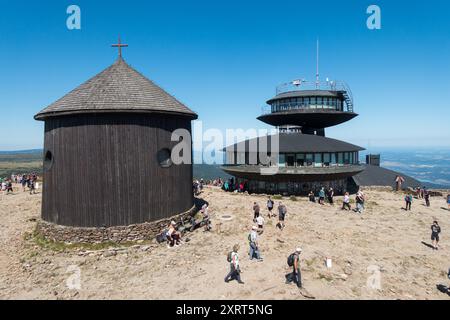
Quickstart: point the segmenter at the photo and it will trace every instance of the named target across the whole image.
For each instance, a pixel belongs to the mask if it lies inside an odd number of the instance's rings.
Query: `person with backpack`
[[[274,206],[274,202],[269,195],[269,198],[267,202],[268,215],[269,219],[270,219],[272,215],[272,211]]]
[[[301,248],[297,248],[295,252],[290,255],[289,256],[287,260],[288,266],[293,268],[293,271],[285,276],[286,278],[286,284],[290,284],[292,282],[296,283],[298,288],[302,288],[302,283],[300,265],[300,255],[302,251],[302,249]]]
[[[411,209],[413,198],[411,194],[407,194],[409,195],[406,195],[404,200],[405,200],[406,205],[405,209],[406,211],[410,210],[411,212]]]
[[[255,226],[253,226],[251,231],[249,235],[248,234],[249,248],[250,246],[249,253],[250,260],[254,260],[255,256],[258,261],[262,261],[263,260],[260,255],[258,239],[258,235],[257,230],[259,229]]]
[[[238,256],[239,245],[235,244],[232,251],[228,253],[227,258],[227,260],[230,264],[230,270],[224,280],[227,283],[232,280],[237,280],[239,284],[244,284],[244,282],[242,281],[240,276],[241,272],[239,262],[239,254]]]
[[[36,184],[35,184],[37,179],[36,178],[34,175],[33,177],[29,179],[29,183],[30,195],[32,194],[36,194],[35,188]]]
[[[431,237],[433,248],[434,250],[438,250],[439,236],[440,232],[441,234],[441,229],[437,221],[434,221],[431,227],[432,233]]]

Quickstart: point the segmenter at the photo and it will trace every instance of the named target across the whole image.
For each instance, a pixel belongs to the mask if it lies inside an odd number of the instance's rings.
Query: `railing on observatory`
[[[292,110],[306,109],[328,111],[353,112],[354,110],[353,96],[351,90],[348,85],[341,81],[329,81],[319,84],[311,83],[301,80],[296,80],[276,87],[276,94],[277,96],[283,93],[301,91],[309,91],[320,90],[336,92],[343,97],[343,101],[337,98],[315,96],[312,93],[310,97],[292,98],[281,99],[271,105],[267,105],[262,108],[262,114],[266,114],[278,112],[286,112]]]

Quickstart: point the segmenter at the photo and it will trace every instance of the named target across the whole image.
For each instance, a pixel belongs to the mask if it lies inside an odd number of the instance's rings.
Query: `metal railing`
[[[339,111],[343,111],[343,108],[341,108],[333,106],[326,105],[308,104],[287,103],[277,107],[273,107],[269,105],[266,105],[262,107],[262,113],[263,115],[268,114],[279,112],[287,112],[293,110],[300,110],[305,109],[318,110]],[[349,110],[351,109],[349,108],[346,109],[350,111],[348,112],[354,112]]]
[[[353,112],[354,104],[353,95],[351,90],[347,83],[343,81],[339,80],[328,80],[330,81],[315,83],[317,82],[310,82],[304,79],[297,79],[280,85],[276,87],[276,95],[288,92],[302,91],[309,90],[327,90],[332,91],[341,92],[344,98],[347,108],[348,112]]]

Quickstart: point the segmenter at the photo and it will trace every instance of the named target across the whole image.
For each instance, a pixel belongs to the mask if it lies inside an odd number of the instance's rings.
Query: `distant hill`
[[[41,149],[30,149],[28,150],[9,151],[0,151],[0,155],[7,155],[24,154],[35,154],[37,153],[42,154],[43,150]]]
[[[220,177],[220,178],[224,179],[231,178],[231,176],[227,174],[223,171],[220,169],[220,165],[214,165],[198,164],[194,164],[193,169],[193,175],[195,179],[199,179],[203,178],[205,180],[212,180]]]

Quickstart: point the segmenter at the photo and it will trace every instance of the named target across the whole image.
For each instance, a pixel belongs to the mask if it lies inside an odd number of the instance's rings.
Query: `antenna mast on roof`
[[[320,85],[319,70],[319,39],[317,39],[316,59],[316,89],[320,89]]]

